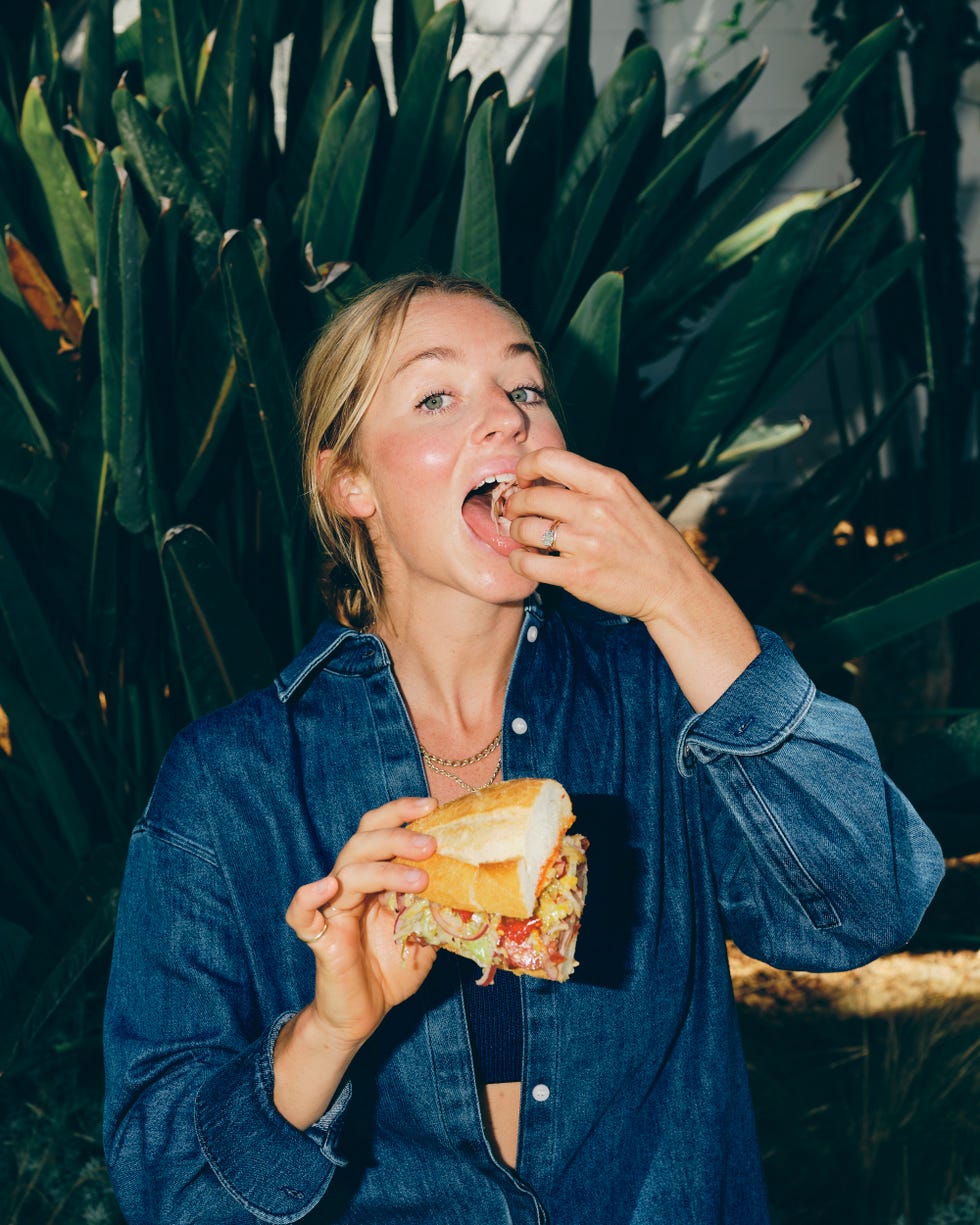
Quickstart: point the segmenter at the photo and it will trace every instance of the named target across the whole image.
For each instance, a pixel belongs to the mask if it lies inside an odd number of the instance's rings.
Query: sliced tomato
[[[538,916],[527,919],[505,918],[499,922],[499,929],[504,940],[513,944],[521,944],[526,940],[531,931],[541,926],[541,920]]]

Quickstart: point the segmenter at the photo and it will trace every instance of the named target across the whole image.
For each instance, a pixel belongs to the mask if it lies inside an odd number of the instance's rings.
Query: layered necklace
[[[489,757],[501,744],[501,733],[499,730],[492,739],[483,749],[469,757],[457,759],[442,758],[432,753],[419,741],[419,748],[424,761],[431,770],[455,782],[465,790],[475,794],[495,781],[501,769],[502,755],[498,760],[489,779],[479,787],[474,787],[452,771],[473,765]]]

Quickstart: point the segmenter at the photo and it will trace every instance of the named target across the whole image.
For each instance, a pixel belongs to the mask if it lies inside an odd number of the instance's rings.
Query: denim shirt
[[[857,966],[908,941],[943,874],[935,839],[882,771],[868,731],[856,709],[819,693],[777,636],[759,629],[762,652],[707,712],[694,714],[644,626],[567,601],[547,612],[536,595],[528,603],[507,692],[503,728],[503,776],[557,777],[572,795],[578,831],[589,837],[589,887],[573,978],[564,984],[523,976],[524,1060],[517,1169],[496,1161],[482,1125],[460,979],[478,972],[468,961],[442,952],[420,992],[392,1011],[359,1053],[329,1110],[306,1132],[293,1128],[273,1106],[271,1053],[280,1026],[313,997],[313,958],[282,919],[295,888],[326,874],[366,810],[427,789],[417,742],[383,641],[328,621],[273,685],[191,725],[175,739],[133,838],[122,894],[106,1018],[106,1151],[118,1198],[129,1222],[167,1225],[310,1221],[413,1225],[614,1225],[766,1222],[766,1199],[726,956],[726,934],[747,953],[779,967],[832,971]]]

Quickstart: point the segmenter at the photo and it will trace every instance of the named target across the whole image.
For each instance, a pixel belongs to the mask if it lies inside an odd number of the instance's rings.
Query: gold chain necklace
[[[419,748],[424,761],[431,770],[455,782],[465,790],[475,794],[495,781],[501,769],[502,754],[487,782],[476,788],[446,767],[458,769],[473,765],[486,758],[498,748],[501,742],[501,734],[499,730],[489,743],[477,753],[465,758],[451,759],[440,757],[431,753],[419,740]]]

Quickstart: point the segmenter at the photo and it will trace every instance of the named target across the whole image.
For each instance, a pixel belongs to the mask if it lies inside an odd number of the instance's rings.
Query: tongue
[[[519,546],[518,542],[512,539],[505,528],[494,522],[490,512],[491,499],[489,493],[469,497],[464,503],[462,509],[463,518],[474,534],[502,556],[506,556]]]

